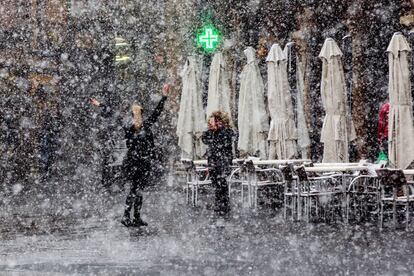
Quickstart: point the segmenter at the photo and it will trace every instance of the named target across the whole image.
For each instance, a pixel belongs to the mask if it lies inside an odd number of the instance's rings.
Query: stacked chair
[[[307,222],[309,221],[313,208],[317,217],[319,215],[319,211],[323,206],[324,213],[328,213],[327,210],[331,211],[333,207],[340,207],[342,195],[343,195],[341,182],[337,180],[334,175],[309,177],[303,165],[296,168],[296,173],[298,177],[297,193],[298,197],[299,207],[303,206],[304,215]],[[298,216],[300,219],[301,215],[302,209],[298,208]],[[303,204],[299,203],[303,202]]]
[[[191,188],[191,201],[194,207],[198,205],[198,200],[199,188],[202,187],[211,186],[212,184],[211,180],[209,179],[209,175],[207,167],[202,167],[196,166],[192,160],[181,160],[185,168],[187,177],[186,178],[186,193],[187,205],[189,202],[189,193]]]
[[[248,203],[249,207],[257,208],[258,198],[258,193],[259,189],[267,187],[284,187],[284,180],[282,172],[276,168],[260,168],[255,166],[251,160],[247,160],[241,167],[241,171],[243,175],[243,180],[241,183],[241,201],[243,205],[244,199],[244,191],[247,186],[247,193]]]
[[[300,204],[298,200],[298,191],[297,180],[298,182],[297,176],[294,175],[294,169],[293,165],[288,165],[286,166],[282,166],[281,169],[284,179],[285,184],[284,187],[284,217],[286,220],[287,216],[288,208],[291,212],[293,218],[297,212],[298,214],[297,210],[300,209]]]
[[[414,183],[407,181],[403,171],[396,169],[392,169],[380,168],[366,175],[362,175],[355,178],[348,187],[346,197],[346,222],[348,222],[351,214],[358,215],[365,218],[372,214],[378,217],[380,230],[384,225],[384,216],[391,215],[394,228],[397,226],[397,219],[399,212],[404,218],[404,223],[407,230],[409,228],[410,212],[414,203]]]
[[[383,164],[378,165],[357,163],[346,164],[346,168],[338,169],[342,164],[316,164],[301,162],[303,163],[294,167],[295,160],[290,160],[280,165],[276,162],[270,162],[238,159],[233,162],[233,170],[228,179],[228,190],[230,198],[235,191],[241,194],[241,205],[244,206],[246,199],[249,207],[256,208],[258,204],[258,195],[261,190],[270,187],[283,189],[283,216],[287,220],[289,213],[294,220],[304,219],[307,223],[314,218],[327,220],[336,216],[339,212],[347,224],[350,219],[372,217],[373,215],[378,218],[380,228],[384,227],[384,216],[391,214],[394,227],[397,223],[398,214],[403,214],[405,226],[409,227],[410,212],[414,203],[414,183],[406,180],[403,170],[382,169]],[[186,173],[186,183],[185,187],[187,202],[190,203],[190,192],[192,205],[197,206],[199,197],[199,189],[213,185],[204,162],[197,161],[198,166],[191,160],[182,160]],[[325,173],[318,175],[314,173],[318,167],[328,167]],[[304,166],[315,166],[316,169],[308,169]],[[354,166],[359,166],[355,170]]]
[[[367,218],[369,214],[377,214],[379,209],[379,192],[380,188],[379,181],[377,176],[372,174],[358,176],[352,180],[347,189],[346,194],[346,215],[345,220],[348,224],[350,217],[351,212],[355,217],[358,215],[362,218]]]
[[[378,175],[380,186],[380,195],[379,199],[380,209],[380,214],[379,223],[381,230],[383,226],[384,214],[391,213],[394,227],[396,227],[397,223],[397,207],[401,210],[405,217],[405,225],[407,230],[409,227],[409,218],[410,208],[414,203],[414,192],[413,185],[408,182],[402,170],[384,169],[376,171]],[[388,212],[384,211],[386,207],[391,207],[391,210]]]

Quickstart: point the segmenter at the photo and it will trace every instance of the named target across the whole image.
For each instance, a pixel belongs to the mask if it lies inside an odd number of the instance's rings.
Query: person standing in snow
[[[141,106],[135,103],[132,106],[132,120],[123,126],[125,132],[125,136],[127,148],[127,153],[123,163],[123,170],[127,180],[131,182],[131,188],[126,200],[126,204],[124,214],[121,223],[127,227],[133,226],[136,227],[149,225],[141,219],[141,210],[143,198],[142,193],[143,188],[147,186],[150,180],[153,169],[152,165],[156,155],[156,150],[154,142],[154,137],[151,129],[152,125],[156,122],[162,111],[170,89],[170,84],[165,84],[162,91],[163,97],[153,112],[147,119],[143,119],[143,110]],[[98,106],[103,106],[95,99],[91,99],[93,105]],[[133,217],[131,221],[131,211],[133,207]]]
[[[62,123],[60,119],[61,116],[56,106],[47,106],[43,112],[44,113],[41,131],[41,134],[39,138],[39,152],[40,170],[43,179],[47,179],[51,174],[60,150],[59,135],[61,131],[61,127]]]
[[[38,153],[39,169],[40,175],[43,180],[47,180],[58,169],[56,166],[61,149],[60,140],[60,134],[62,130],[62,117],[60,110],[59,101],[56,100],[56,93],[52,86],[48,85],[40,85],[37,89],[36,96],[40,104],[40,114],[41,114],[39,122],[40,127],[38,131]]]
[[[230,206],[227,182],[226,178],[227,178],[231,171],[231,166],[233,158],[232,148],[234,136],[235,136],[234,132],[231,128],[229,115],[225,112],[219,111],[215,111],[210,115],[208,122],[208,130],[203,133],[202,138],[203,143],[208,146],[207,153],[209,174],[215,189],[215,211],[223,215],[230,211]]]

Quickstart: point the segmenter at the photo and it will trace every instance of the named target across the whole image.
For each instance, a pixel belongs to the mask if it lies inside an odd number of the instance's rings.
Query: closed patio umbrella
[[[287,59],[286,55],[278,44],[274,44],[271,48],[266,60],[268,68],[268,96],[269,110],[271,119],[270,128],[268,133],[269,147],[269,159],[291,159],[297,154],[297,133],[294,118],[293,108],[287,73]]]
[[[182,158],[190,158],[190,159],[202,157],[205,153],[205,147],[200,138],[202,133],[206,127],[206,119],[202,103],[201,72],[202,64],[197,56],[189,56],[181,73],[182,81],[182,90],[180,106],[178,117],[177,128],[176,133],[178,137],[178,144],[182,151]]]
[[[230,98],[230,82],[224,57],[221,52],[217,52],[214,56],[211,64],[209,76],[208,97],[206,113],[209,117],[213,111],[223,111],[228,113],[231,119]]]
[[[248,47],[244,52],[247,59],[247,63],[243,69],[240,78],[240,86],[238,110],[238,129],[239,133],[238,148],[241,152],[241,155],[258,155],[264,159],[267,157],[267,133],[269,129],[268,120],[268,116],[265,108],[264,89],[264,85],[255,56],[255,51],[252,47]]]
[[[298,143],[298,147],[301,154],[304,159],[308,158],[308,154],[309,148],[311,144],[310,140],[309,133],[306,121],[304,109],[304,98],[305,90],[304,85],[306,65],[305,62],[299,60],[299,55],[296,56],[297,64],[296,68],[297,90],[297,121]]]
[[[390,105],[388,134],[389,144],[389,159],[392,166],[404,169],[410,166],[414,160],[414,132],[411,87],[408,57],[411,49],[403,35],[399,33],[395,33],[387,49],[389,60],[389,95]]]
[[[335,41],[331,38],[327,38],[319,55],[323,63],[322,68],[321,93],[322,101],[325,111],[325,115],[321,135],[321,142],[324,143],[323,163],[334,162],[349,162],[349,142],[356,138],[354,126],[347,109],[347,100],[346,87],[343,67],[341,58],[342,53]]]

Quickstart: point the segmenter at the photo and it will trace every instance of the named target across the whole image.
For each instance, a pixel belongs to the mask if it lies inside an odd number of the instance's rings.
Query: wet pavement
[[[236,205],[238,198],[234,201],[231,217],[225,219],[217,218],[206,203],[196,209],[185,204],[185,193],[169,188],[163,188],[144,193],[143,218],[151,225],[147,228],[137,229],[124,227],[119,223],[122,213],[124,194],[115,194],[112,199],[105,195],[94,194],[77,199],[60,194],[51,199],[43,198],[36,204],[23,204],[17,207],[3,201],[0,218],[0,275],[413,275],[414,232],[388,229],[381,232],[371,223],[347,226],[340,223],[302,223],[283,220],[282,209],[266,205],[255,211]],[[211,204],[212,197],[202,194],[200,200]],[[60,207],[51,207],[64,201]]]

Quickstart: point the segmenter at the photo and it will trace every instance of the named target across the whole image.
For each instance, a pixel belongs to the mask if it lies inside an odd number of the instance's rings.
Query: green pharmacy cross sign
[[[198,31],[197,36],[197,45],[202,48],[207,52],[211,52],[215,51],[220,42],[220,34],[218,30],[212,25],[206,25]]]

